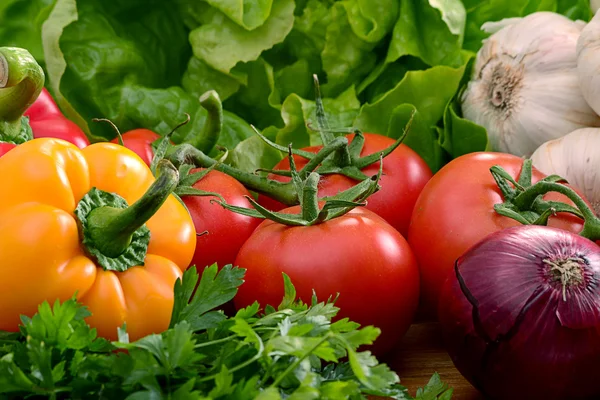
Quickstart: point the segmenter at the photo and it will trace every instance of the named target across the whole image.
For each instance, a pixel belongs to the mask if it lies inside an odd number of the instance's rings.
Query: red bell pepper
[[[14,143],[0,142],[0,157],[5,154],[10,150],[16,146]]]
[[[29,123],[33,132],[34,138],[47,137],[59,138],[70,142],[81,148],[87,147],[90,143],[87,137],[80,127],[72,121],[64,117],[57,105],[47,90],[43,88],[40,94],[32,105],[26,111],[24,115],[29,117]]]
[[[82,130],[73,122],[64,117],[48,92],[43,88],[45,80],[44,72],[34,58],[27,50],[15,47],[0,47],[0,156],[15,146],[35,138],[46,137],[59,138],[70,142],[81,148],[87,146],[90,142]]]

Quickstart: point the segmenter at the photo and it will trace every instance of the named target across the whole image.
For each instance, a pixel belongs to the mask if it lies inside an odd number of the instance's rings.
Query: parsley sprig
[[[204,269],[201,278],[195,268],[189,268],[175,285],[175,302],[169,329],[160,334],[152,334],[134,342],[129,341],[125,326],[119,329],[118,340],[111,342],[96,336],[96,331],[84,322],[90,312],[74,298],[51,305],[45,301],[32,318],[23,316],[19,333],[0,332],[0,398],[101,399],[125,399],[130,400],[153,399],[193,400],[224,399],[247,400],[362,399],[371,394],[396,399],[412,399],[405,388],[399,385],[399,377],[384,364],[380,364],[369,351],[359,351],[360,346],[372,344],[379,334],[379,329],[371,326],[362,327],[348,319],[332,320],[339,310],[334,304],[335,298],[319,303],[314,295],[310,305],[297,300],[294,286],[284,274],[285,295],[278,307],[267,306],[262,314],[257,303],[238,311],[234,317],[228,317],[217,308],[233,299],[243,281],[244,270],[228,265],[219,270],[215,264]],[[451,399],[452,392],[435,374],[427,386],[416,394],[418,400]]]

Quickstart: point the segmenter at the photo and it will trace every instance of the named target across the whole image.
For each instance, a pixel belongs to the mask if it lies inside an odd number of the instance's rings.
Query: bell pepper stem
[[[24,121],[23,115],[40,94],[44,85],[45,77],[43,70],[30,53],[25,49],[13,47],[0,47],[0,141],[8,142],[21,143],[32,138],[30,129],[26,120]]]
[[[152,217],[177,187],[179,180],[178,170],[167,160],[160,160],[157,169],[157,178],[144,195],[132,205],[123,209],[106,206],[95,208],[88,214],[88,227],[90,236],[98,250],[108,257],[117,257],[124,252],[130,244],[134,233]]]
[[[199,100],[202,107],[207,110],[208,114],[202,132],[192,139],[191,143],[194,147],[206,153],[209,153],[217,143],[222,129],[224,117],[222,104],[217,91],[211,90],[202,95]]]

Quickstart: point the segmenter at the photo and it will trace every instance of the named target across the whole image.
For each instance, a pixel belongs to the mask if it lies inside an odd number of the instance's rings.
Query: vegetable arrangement
[[[435,320],[457,370],[488,399],[586,399],[600,396],[593,382],[598,356],[597,335],[600,307],[598,252],[600,226],[595,166],[600,120],[596,90],[595,51],[600,19],[588,1],[424,1],[363,0],[189,1],[7,0],[0,7],[0,49],[0,293],[0,394],[13,397],[238,399],[412,397],[395,373],[375,359],[394,352],[411,324],[423,319]],[[416,399],[450,399],[453,393],[435,373],[426,387],[416,392]]]

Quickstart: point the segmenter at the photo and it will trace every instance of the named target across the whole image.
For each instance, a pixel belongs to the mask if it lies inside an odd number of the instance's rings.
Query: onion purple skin
[[[470,249],[456,262],[454,274],[450,274],[442,290],[439,306],[439,315],[444,343],[453,363],[462,375],[488,398],[496,400],[515,399],[571,400],[600,398],[600,247],[592,241],[567,231],[543,226],[530,225],[510,228],[491,234]],[[566,287],[563,295],[563,286],[544,259],[557,261],[576,256],[576,269],[583,272],[580,282]]]

